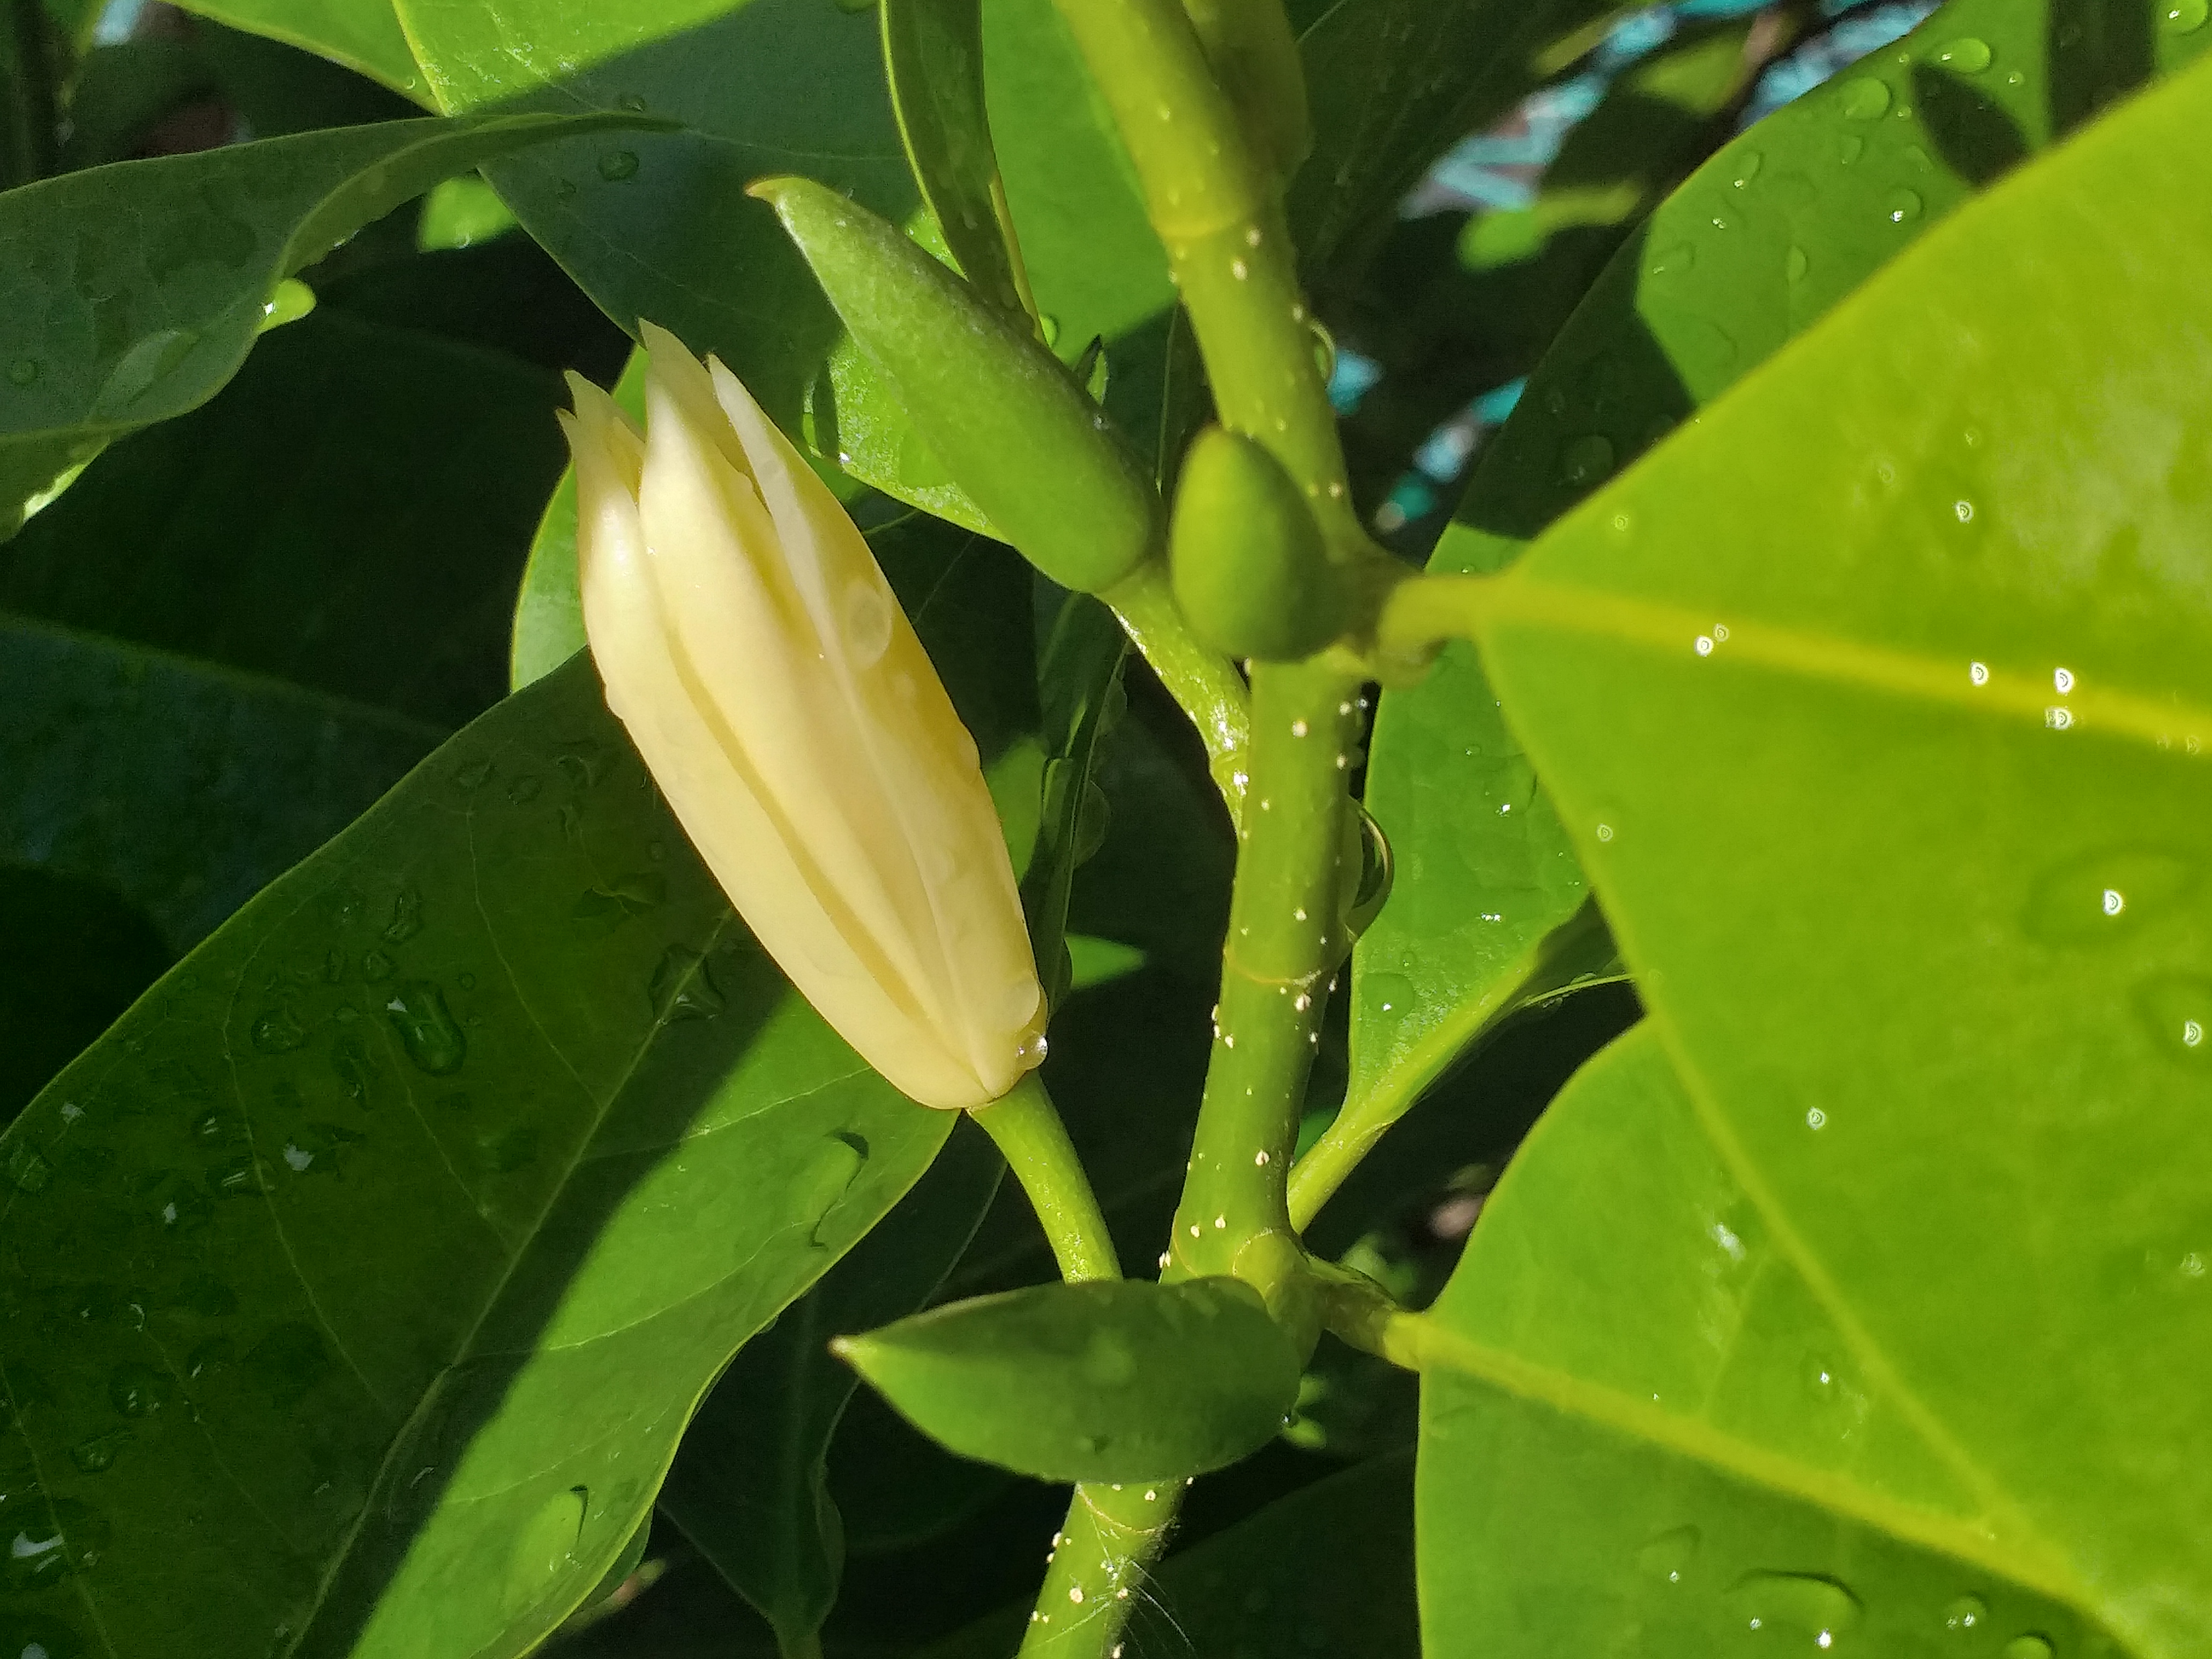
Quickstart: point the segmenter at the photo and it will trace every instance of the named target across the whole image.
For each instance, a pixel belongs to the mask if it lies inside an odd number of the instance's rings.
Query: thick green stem
[[[1172,1481],[1146,1486],[1088,1483],[1076,1486],[1062,1529],[1055,1535],[1047,1572],[1019,1651],[1020,1659],[1095,1659],[1120,1651],[1121,1634],[1146,1572],[1162,1547],[1188,1482]]]
[[[1089,1180],[1037,1072],[1031,1071],[1001,1099],[969,1114],[992,1136],[1029,1197],[1065,1279],[1071,1283],[1121,1277],[1112,1241]]]
[[[1164,565],[1155,558],[1101,596],[1114,610],[1128,636],[1199,732],[1207,753],[1209,769],[1235,822],[1241,825],[1249,769],[1250,708],[1246,684],[1231,661],[1198,641],[1176,606]]]

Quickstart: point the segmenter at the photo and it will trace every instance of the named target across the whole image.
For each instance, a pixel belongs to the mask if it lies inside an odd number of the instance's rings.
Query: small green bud
[[[1281,0],[1184,0],[1184,5],[1214,76],[1235,110],[1260,166],[1278,186],[1287,182],[1311,150],[1312,133],[1302,59]]]
[[[1200,434],[1187,454],[1176,498],[1170,538],[1172,584],[1177,604],[1198,636],[1233,657],[1274,661],[1305,659],[1339,636],[1347,624],[1352,586],[1346,572],[1328,560],[1320,532],[1293,482],[1267,449],[1243,434],[1212,426]]]
[[[804,178],[780,177],[756,181],[750,192],[772,204],[860,349],[890,380],[915,432],[1000,534],[1061,586],[1093,593],[1112,586],[1143,562],[1158,544],[1159,500],[1148,472],[1065,367],[1029,332],[1025,323],[986,300],[892,225],[832,190]]]

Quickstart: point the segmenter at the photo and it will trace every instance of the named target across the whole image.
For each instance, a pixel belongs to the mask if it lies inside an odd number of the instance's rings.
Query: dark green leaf
[[[956,1452],[1046,1480],[1164,1482],[1228,1465],[1264,1443],[1279,1431],[1296,1397],[1298,1361],[1291,1344],[1255,1292],[1234,1279],[1197,1279],[1168,1286],[1135,1280],[1043,1285],[946,1305],[835,1346],[908,1420]]]
[[[70,1540],[14,1580],[18,1605],[127,1655],[472,1656],[524,1653],[584,1599],[635,1531],[690,1407],[737,1346],[826,1269],[926,1168],[953,1121],[913,1107],[863,1067],[746,939],[608,714],[588,661],[580,659],[485,715],[354,827],[232,919],[27,1109],[0,1145],[14,1184],[0,1217],[9,1261],[0,1352],[12,1414],[0,1474],[27,1519]]]
[[[443,176],[577,128],[635,125],[635,116],[506,117],[394,123],[275,139],[209,152],[93,168],[9,192],[0,203],[0,234],[14,257],[0,275],[0,353],[7,383],[0,391],[0,533],[13,532],[22,514],[116,437],[204,403],[245,361],[276,284]]]
[[[1066,943],[1066,921],[1077,868],[1097,853],[1107,831],[1110,807],[1095,780],[1105,736],[1127,707],[1121,674],[1128,646],[1118,623],[1106,605],[1087,596],[1069,595],[1060,603],[1039,663],[1043,764],[1036,850],[1023,878],[1023,902],[1048,1006],[1057,1009],[1081,977]]]
[[[830,1353],[830,1340],[910,1314],[930,1298],[967,1243],[999,1184],[1006,1165],[987,1136],[971,1125],[963,1127],[902,1203],[815,1287],[740,1351],[688,1429],[660,1499],[661,1510],[797,1651],[816,1635],[836,1596],[843,1559],[842,1527],[825,1484],[824,1456],[858,1379]]]
[[[1653,455],[1560,522],[1497,586],[1483,651],[1612,917],[1655,1027],[1577,1085],[1504,1178],[1439,1319],[1435,1501],[1456,1506],[1422,1540],[1437,1650],[1589,1650],[1642,1632],[1651,1654],[1707,1654],[1731,1623],[1863,1631],[1879,1652],[1938,1652],[1951,1599],[1979,1597],[1997,1638],[2037,1632],[2066,1651],[2199,1652],[2212,1622],[2212,1530],[2197,1468],[2212,1444],[2199,1368],[2211,1188],[2201,1160],[2210,937],[2199,828],[2212,804],[2200,751],[2212,735],[2212,246],[2195,142],[2212,113],[2212,63],[2201,61],[2087,127],[1931,233]],[[1531,1552],[1511,1574],[1472,1565],[1491,1530],[1480,1480]],[[1637,1572],[1682,1573],[1686,1603],[1656,1640]],[[1501,1485],[1493,1431],[1516,1446],[1514,1478]]]
[[[923,198],[962,272],[978,293],[1013,317],[1025,318],[1030,303],[993,144],[985,98],[981,0],[878,0],[889,88],[906,150]]]
[[[336,304],[267,337],[230,384],[204,408],[125,441],[0,553],[0,602],[23,611],[396,709],[451,729],[499,697],[506,623],[532,519],[562,465],[563,449],[553,416],[562,390],[551,373],[480,348],[400,325],[366,325]]]
[[[354,819],[434,747],[444,734],[435,727],[249,675],[17,618],[0,618],[0,860],[106,889],[149,919],[170,957],[189,950],[266,884]],[[36,972],[52,938],[27,933],[19,951],[26,972]]]

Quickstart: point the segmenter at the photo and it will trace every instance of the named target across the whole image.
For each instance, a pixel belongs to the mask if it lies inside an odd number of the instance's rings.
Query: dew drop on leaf
[[[1698,1528],[1688,1524],[1662,1532],[1648,1540],[1638,1553],[1637,1567],[1645,1577],[1667,1584],[1679,1584],[1693,1563],[1702,1540]]]
[[[817,1244],[824,1243],[820,1228],[841,1204],[865,1167],[868,1154],[867,1142],[857,1133],[842,1130],[824,1137],[794,1176],[790,1188],[793,1221],[810,1229],[810,1241]]]
[[[459,1070],[466,1055],[466,1036],[452,1016],[440,988],[427,981],[408,981],[397,987],[384,1006],[408,1059],[420,1070],[433,1076],[448,1075]]]
[[[2031,894],[2023,927],[2033,939],[2051,945],[2102,945],[2117,941],[2139,928],[2172,916],[2177,906],[2194,891],[2198,881],[2198,866],[2182,856],[2154,849],[2118,848],[2075,857],[2055,865],[2039,878]]]
[[[2167,0],[2159,14],[2160,29],[2164,33],[2175,35],[2191,33],[2204,26],[2208,17],[2208,0]]]
[[[1589,488],[1605,479],[1613,469],[1615,453],[1612,441],[1602,434],[1592,434],[1571,439],[1562,445],[1559,455],[1559,482],[1572,488]]]
[[[2031,1632],[2016,1636],[2006,1644],[2002,1651],[2002,1659],[2054,1659],[2055,1650],[2053,1644],[2043,1635]]]
[[[1858,76],[1849,81],[1842,87],[1842,107],[1845,115],[1852,119],[1870,120],[1883,115],[1890,107],[1892,94],[1887,83],[1871,76]]]
[[[266,1011],[255,1019],[249,1031],[250,1041],[254,1049],[267,1054],[282,1054],[295,1050],[306,1043],[307,1034],[288,1007]]]
[[[1989,46],[1978,38],[1969,36],[1957,39],[1939,48],[1936,54],[1936,64],[1962,74],[1978,74],[1988,68],[1992,60],[1992,53]]]
[[[36,360],[27,357],[21,357],[15,360],[9,364],[9,377],[10,383],[18,387],[28,386],[37,380],[41,368]]]
[[[608,182],[618,182],[632,179],[639,170],[639,161],[635,153],[629,150],[612,150],[601,155],[597,164],[597,170],[601,179]]]
[[[1816,1650],[1832,1649],[1837,1638],[1856,1627],[1863,1615],[1863,1606],[1848,1588],[1834,1579],[1813,1574],[1759,1571],[1747,1575],[1729,1590],[1727,1601],[1731,1611],[1748,1629],[1784,1632],[1809,1638]]]
[[[547,1498],[515,1532],[501,1588],[501,1601],[511,1614],[522,1613],[547,1595],[566,1571],[574,1566],[588,1510],[589,1489],[576,1486]]]
[[[2197,975],[2164,974],[2148,978],[2138,989],[2134,1002],[2140,1018],[2159,1050],[2170,1058],[2195,1066],[2212,1060],[2212,1042],[2208,1042],[2208,1033],[2212,1033],[2212,978]]]
[[[1988,1608],[1979,1596],[1970,1594],[1960,1596],[1947,1606],[1943,1613],[1944,1629],[1950,1632],[1964,1636],[1978,1631],[1987,1623]]]

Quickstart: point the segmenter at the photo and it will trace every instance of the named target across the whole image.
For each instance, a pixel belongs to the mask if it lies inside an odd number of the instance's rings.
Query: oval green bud
[[[889,380],[916,433],[1000,534],[1061,586],[1094,593],[1113,586],[1146,560],[1158,543],[1159,501],[1147,471],[1066,368],[1013,317],[989,302],[891,224],[825,186],[798,177],[757,180],[750,192],[772,204],[860,349]]]
[[[1351,586],[1346,572],[1328,560],[1318,527],[1291,479],[1266,448],[1243,434],[1212,426],[1201,433],[1188,452],[1176,494],[1170,538],[1172,586],[1179,606],[1200,639],[1234,657],[1272,661],[1301,659],[1321,649],[1343,632],[1348,619]]]
[[[1235,110],[1259,166],[1279,185],[1286,182],[1312,149],[1312,134],[1303,63],[1281,0],[1184,0],[1184,7],[1216,79]]]

